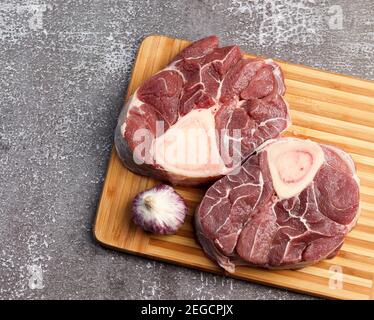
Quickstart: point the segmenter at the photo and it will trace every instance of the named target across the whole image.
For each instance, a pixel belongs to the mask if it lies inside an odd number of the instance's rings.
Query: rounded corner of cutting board
[[[142,39],[141,44],[142,45],[148,42],[152,42],[156,39],[160,37],[161,37],[161,35],[155,34],[152,34],[148,35]]]
[[[160,39],[167,39],[176,40],[168,36],[159,34],[150,34],[143,38],[143,40],[141,42],[141,46],[149,44],[149,43],[151,44],[155,43],[153,42]]]
[[[92,233],[93,238],[95,241],[96,242],[103,246],[110,246],[109,240],[107,239],[105,239],[104,235],[100,232],[98,227],[96,221],[95,224],[93,228]]]
[[[109,237],[105,237],[105,232],[101,232],[97,226],[96,228],[96,223],[92,231],[92,236],[95,242],[97,243],[104,248],[118,250],[124,252],[129,252],[129,250],[127,250],[119,245],[113,241],[113,239]]]

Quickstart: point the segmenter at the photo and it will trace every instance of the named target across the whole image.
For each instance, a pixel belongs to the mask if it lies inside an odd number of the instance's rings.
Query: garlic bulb
[[[170,185],[160,184],[153,188],[147,190],[140,193],[134,198],[132,211],[133,213],[133,221],[145,230],[157,234],[170,234],[175,233],[184,222],[188,209],[183,199]]]

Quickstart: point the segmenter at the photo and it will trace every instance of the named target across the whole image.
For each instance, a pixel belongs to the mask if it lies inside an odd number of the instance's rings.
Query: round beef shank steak
[[[354,163],[349,155],[336,147],[316,143],[309,140],[302,140],[291,138],[283,138],[271,141],[248,159],[237,174],[230,174],[217,181],[209,188],[197,210],[195,217],[197,236],[206,254],[229,272],[234,272],[236,265],[248,265],[269,268],[298,268],[335,256],[342,245],[345,237],[357,221],[359,212],[359,183]]]
[[[288,107],[283,97],[285,90],[283,75],[279,66],[271,60],[244,58],[239,46],[218,47],[218,37],[210,36],[193,43],[176,56],[170,64],[142,84],[135,92],[121,112],[115,134],[115,143],[118,155],[126,166],[135,173],[147,175],[181,185],[197,185],[216,180],[236,168],[251,154],[266,141],[277,137],[290,125]]]

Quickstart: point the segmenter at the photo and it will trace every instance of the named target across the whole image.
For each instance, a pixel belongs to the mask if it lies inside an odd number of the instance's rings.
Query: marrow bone
[[[313,181],[314,177],[324,161],[324,153],[321,147],[316,143],[309,140],[300,140],[289,139],[285,140],[280,140],[271,144],[266,147],[268,165],[270,170],[274,188],[279,198],[284,199],[290,198],[297,195],[309,185]]]

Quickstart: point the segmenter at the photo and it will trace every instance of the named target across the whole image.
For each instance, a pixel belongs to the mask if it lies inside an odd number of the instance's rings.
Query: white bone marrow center
[[[215,128],[214,117],[210,109],[200,109],[192,111],[184,116],[161,136],[157,138],[153,141],[153,147],[151,152],[156,163],[160,165],[169,172],[193,176],[207,176],[221,174],[225,173],[226,168],[219,153],[215,132]]]
[[[280,199],[287,199],[299,194],[303,190],[313,181],[314,177],[323,163],[324,161],[324,153],[321,147],[316,143],[309,140],[302,141],[300,140],[286,139],[288,140],[280,140],[271,144],[266,147],[267,157],[268,164],[272,179],[274,188],[277,194]]]

